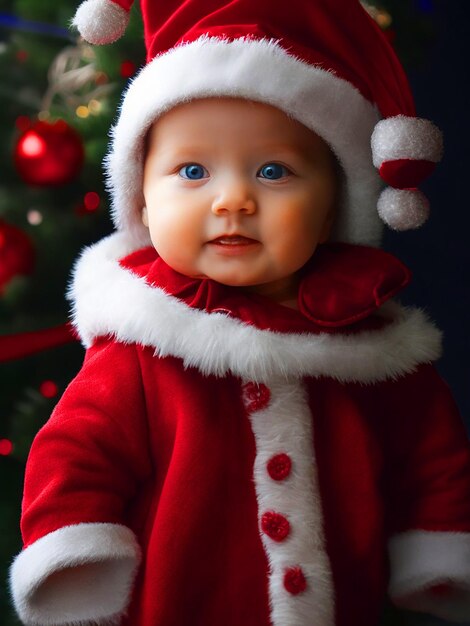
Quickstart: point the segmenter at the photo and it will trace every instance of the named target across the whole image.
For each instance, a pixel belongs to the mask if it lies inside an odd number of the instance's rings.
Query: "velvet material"
[[[321,0],[311,3],[304,0],[293,0],[288,4],[266,0],[234,0],[228,3],[220,0],[213,0],[209,3],[196,0],[171,0],[163,6],[150,0],[142,0],[142,6],[148,61],[179,43],[194,41],[203,34],[224,38],[253,37],[281,40],[282,44],[290,54],[332,72],[340,78],[350,81],[369,101],[377,103],[384,117],[400,114],[415,115],[415,107],[407,79],[397,58],[380,29],[356,0],[341,1]],[[374,58],[374,66],[365,61]]]
[[[384,321],[371,316],[379,307],[405,287],[411,281],[411,273],[398,259],[380,249],[343,243],[330,243],[319,246],[311,260],[301,271],[298,301],[299,311],[282,306],[267,298],[254,294],[248,294],[241,288],[228,287],[209,279],[197,279],[188,277],[175,271],[160,258],[154,248],[149,247],[135,252],[121,260],[120,265],[143,277],[151,285],[164,288],[166,292],[186,302],[189,306],[210,312],[224,312],[263,330],[274,330],[280,332],[306,332],[313,333],[341,331],[349,334],[367,329],[380,328]]]
[[[25,549],[21,556],[23,569],[41,537],[53,544],[54,532],[68,526],[86,531],[86,524],[102,523],[128,527],[142,549],[142,563],[136,579],[126,581],[133,588],[130,606],[121,615],[121,626],[283,626],[291,622],[304,626],[377,626],[389,581],[387,543],[415,530],[438,535],[439,550],[445,549],[447,535],[461,533],[464,544],[470,535],[470,448],[451,393],[430,365],[421,365],[417,371],[370,385],[339,381],[329,377],[271,376],[262,385],[230,375],[209,375],[171,355],[157,356],[154,346],[118,342],[102,336],[87,352],[84,365],[35,439],[27,465],[22,520]],[[310,292],[311,283],[326,298],[330,279],[338,274],[336,259],[350,260],[339,275],[345,286],[326,309],[331,323],[377,307],[409,277],[393,257],[376,250],[325,246],[304,273],[302,288]],[[248,297],[228,297],[232,289],[184,278],[165,267],[151,249],[130,254],[121,264],[148,281],[152,279],[203,310],[224,304],[229,314],[247,321],[281,327],[290,314],[294,333],[299,325],[314,326],[302,313],[277,305],[261,316],[261,300],[254,299],[252,317]],[[458,556],[446,565],[446,579],[451,583],[462,568]],[[420,560],[419,551],[413,561],[416,569],[426,569],[432,555]],[[89,613],[102,616],[105,603],[98,600]],[[270,563],[282,575],[273,586]],[[297,543],[305,530],[316,542]],[[25,584],[21,578],[13,581],[19,597]],[[308,499],[303,485],[318,484]],[[323,312],[313,297],[308,310]],[[63,616],[51,616],[47,624],[64,622]],[[339,334],[350,328],[338,326],[328,329]],[[334,607],[334,615],[324,616],[325,606]],[[109,581],[101,580],[109,601]],[[316,262],[325,264],[316,278]],[[397,571],[393,577],[407,590]],[[51,557],[50,573],[58,569]],[[75,623],[69,612],[66,623]],[[435,573],[427,571],[430,584]],[[323,594],[319,605],[316,590]]]
[[[89,350],[83,369],[69,387],[50,420],[36,438],[27,467],[22,526],[25,545],[65,525],[99,521],[125,524],[135,532],[145,557],[135,586],[126,626],[268,626],[267,564],[260,541],[252,473],[256,449],[243,406],[239,381],[231,377],[220,379],[183,369],[178,358],[155,359],[152,349],[102,340]],[[333,570],[337,626],[377,626],[387,584],[386,538],[407,528],[470,532],[470,456],[465,433],[448,390],[430,366],[422,366],[416,374],[376,385],[342,384],[326,378],[306,380],[313,422],[328,553]]]
[[[415,188],[432,174],[436,167],[436,163],[430,161],[406,159],[397,159],[385,162],[380,166],[379,171],[381,178],[393,187],[400,189],[406,189]]]

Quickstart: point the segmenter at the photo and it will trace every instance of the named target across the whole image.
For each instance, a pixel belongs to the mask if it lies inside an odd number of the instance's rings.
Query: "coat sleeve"
[[[67,389],[46,425],[40,430],[33,443],[27,463],[21,523],[24,547],[13,563],[10,574],[11,591],[16,610],[24,624],[45,625],[104,624],[115,623],[125,612],[140,559],[140,549],[134,533],[126,525],[126,509],[136,494],[139,484],[149,476],[151,467],[147,444],[144,396],[136,347],[102,340],[88,351],[82,369]]]
[[[388,500],[390,576],[389,593],[394,603],[404,608],[432,614],[445,619],[460,622],[470,620],[470,448],[467,435],[455,403],[447,386],[432,366],[421,366],[417,372],[389,385],[382,409],[386,414],[387,485]]]

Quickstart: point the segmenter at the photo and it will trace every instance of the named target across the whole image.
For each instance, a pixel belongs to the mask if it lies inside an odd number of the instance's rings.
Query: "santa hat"
[[[148,233],[141,223],[144,140],[148,129],[159,116],[178,104],[198,98],[215,97],[238,97],[273,105],[320,135],[329,145],[341,164],[344,174],[342,201],[334,232],[334,239],[371,245],[379,245],[382,228],[380,218],[395,230],[418,228],[428,217],[428,201],[416,187],[432,172],[442,153],[442,134],[431,122],[416,117],[413,99],[405,74],[393,50],[379,28],[357,0],[210,0],[141,0],[147,50],[147,63],[130,85],[124,97],[118,121],[112,132],[112,146],[106,161],[109,184],[113,199],[113,218],[118,229],[127,230],[141,241],[148,242]],[[125,30],[133,0],[85,0],[78,9],[73,22],[87,42],[98,44],[110,43],[120,37]]]

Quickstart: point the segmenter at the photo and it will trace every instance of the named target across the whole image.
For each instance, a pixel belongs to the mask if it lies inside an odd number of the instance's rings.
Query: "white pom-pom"
[[[111,0],[85,0],[78,8],[71,24],[76,27],[83,38],[88,42],[95,45],[100,45],[112,43],[120,38],[125,32],[129,19],[129,13],[120,6]]]
[[[384,223],[394,230],[403,231],[419,228],[426,222],[429,216],[429,203],[425,195],[418,190],[403,190],[387,187],[381,194],[378,201],[377,208],[379,215]]]
[[[429,161],[435,163],[441,161],[443,150],[443,140],[441,131],[431,121],[424,119],[401,115],[380,120],[372,133],[371,142],[374,164],[377,169],[386,161],[405,159]]]

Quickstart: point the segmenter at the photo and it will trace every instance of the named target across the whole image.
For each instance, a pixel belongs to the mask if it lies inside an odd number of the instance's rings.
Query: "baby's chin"
[[[203,280],[206,279],[212,280],[219,283],[227,286],[240,287],[254,287],[263,283],[263,281],[259,280],[255,277],[240,277],[240,273],[234,272],[227,273],[217,272],[207,272],[207,273],[192,271],[188,271],[188,269],[176,264],[170,265],[173,269],[181,274],[188,276],[190,278]]]

